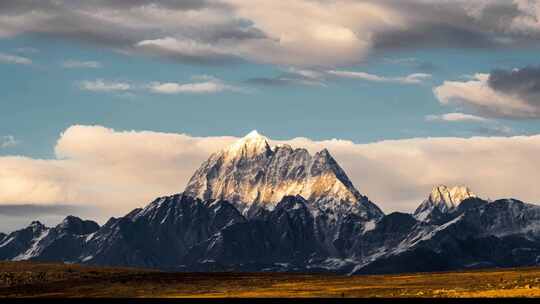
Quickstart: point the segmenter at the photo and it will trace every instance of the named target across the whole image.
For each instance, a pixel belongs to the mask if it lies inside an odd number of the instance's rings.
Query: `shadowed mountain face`
[[[26,228],[6,235],[0,233],[0,260],[26,260],[59,261],[89,264],[161,268],[171,270],[210,271],[323,271],[342,273],[389,273],[411,271],[432,271],[484,267],[528,266],[540,264],[540,207],[512,199],[489,202],[477,197],[466,187],[437,186],[413,214],[395,213],[384,215],[379,208],[356,190],[342,170],[326,149],[312,156],[304,149],[293,149],[288,146],[270,147],[265,137],[252,133],[232,146],[211,156],[195,173],[184,193],[158,198],[145,207],[136,209],[121,218],[112,218],[103,226],[71,216],[55,227],[49,228],[36,221]]]

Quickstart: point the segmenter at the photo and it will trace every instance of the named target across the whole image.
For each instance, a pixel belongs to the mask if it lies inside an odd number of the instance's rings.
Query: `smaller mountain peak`
[[[81,219],[77,217],[72,215],[69,215],[64,218],[64,219],[59,225],[59,226],[66,227],[73,224],[82,222],[82,219]]]
[[[450,187],[443,185],[438,185],[433,188],[429,198],[433,202],[443,202],[449,205],[456,206],[463,200],[467,198],[475,196],[468,186],[461,185]]]
[[[44,226],[40,221],[34,220],[36,221],[32,221],[29,226],[32,227],[44,227]]]
[[[441,210],[448,210],[452,209],[456,207],[464,200],[471,197],[476,197],[476,195],[471,191],[469,187],[463,185],[459,185],[451,187],[446,186],[441,184],[434,187],[431,192],[428,201],[435,205],[444,206]]]
[[[330,153],[327,148],[323,148],[319,153],[322,155],[326,155],[330,156]]]
[[[32,221],[28,227],[32,229],[32,231],[37,232],[42,230],[46,228],[46,226],[39,221],[35,220],[36,221]]]
[[[328,149],[325,148],[315,154],[316,159],[317,158],[321,158],[327,160],[329,160],[334,159],[328,150]]]
[[[433,188],[428,198],[418,207],[414,213],[414,216],[419,220],[423,221],[437,219],[442,214],[454,211],[461,203],[463,201],[469,198],[475,198],[477,197],[467,186],[461,185],[449,187],[446,185],[441,184],[434,187]]]
[[[274,151],[281,149],[285,150],[289,150],[292,151],[293,149],[291,145],[283,143],[284,144],[278,144],[274,146]]]
[[[99,225],[93,221],[89,220],[84,220],[75,216],[69,215],[56,227],[74,234],[81,235],[91,233],[96,231],[99,229]]]
[[[326,148],[325,148],[320,151],[314,154],[314,161],[315,165],[320,167],[323,168],[323,167],[328,169],[333,168],[331,169],[336,169],[341,172],[339,173],[341,174],[342,169],[340,168],[338,170],[339,165],[338,166],[337,162]]]

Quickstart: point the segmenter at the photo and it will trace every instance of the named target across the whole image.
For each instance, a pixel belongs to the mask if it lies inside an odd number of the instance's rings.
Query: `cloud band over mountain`
[[[56,159],[37,159],[19,156],[0,156],[0,186],[3,190],[0,196],[0,204],[71,204],[76,201],[82,206],[92,206],[104,211],[102,221],[113,215],[120,215],[159,196],[181,192],[196,168],[212,153],[234,142],[237,138],[228,136],[218,137],[193,137],[189,135],[146,131],[117,131],[100,126],[85,126],[75,125],[63,132],[55,147]],[[540,195],[540,191],[533,183],[540,178],[540,166],[529,161],[540,154],[540,135],[531,136],[452,138],[417,138],[401,140],[388,140],[366,144],[358,144],[345,140],[330,140],[316,141],[305,138],[296,138],[285,141],[271,141],[272,144],[287,143],[295,147],[304,147],[313,152],[327,148],[341,165],[360,192],[366,194],[385,211],[412,211],[435,184],[467,184],[481,196],[512,197],[535,202]]]

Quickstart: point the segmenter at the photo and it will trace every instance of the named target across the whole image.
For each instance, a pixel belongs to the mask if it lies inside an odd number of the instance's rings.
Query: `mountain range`
[[[0,260],[28,260],[105,265],[157,268],[174,271],[276,271],[329,272],[347,274],[437,271],[489,267],[531,266],[540,264],[540,206],[525,203],[516,199],[484,200],[464,186],[449,187],[437,185],[413,214],[396,212],[387,214],[355,188],[345,172],[326,149],[312,155],[305,149],[282,145],[271,147],[265,137],[254,131],[230,146],[211,155],[194,173],[183,193],[157,198],[145,207],[135,209],[122,217],[109,219],[103,226],[70,215],[56,227],[47,227],[36,221],[25,228],[8,234],[0,234]]]

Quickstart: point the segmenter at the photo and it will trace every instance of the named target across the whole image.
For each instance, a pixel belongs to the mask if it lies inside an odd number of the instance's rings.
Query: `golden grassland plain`
[[[348,276],[321,274],[263,273],[178,273],[162,272],[143,269],[100,267],[78,265],[30,262],[0,262],[0,297],[540,297],[540,267],[482,270],[457,272],[423,273],[392,275],[368,275]]]

